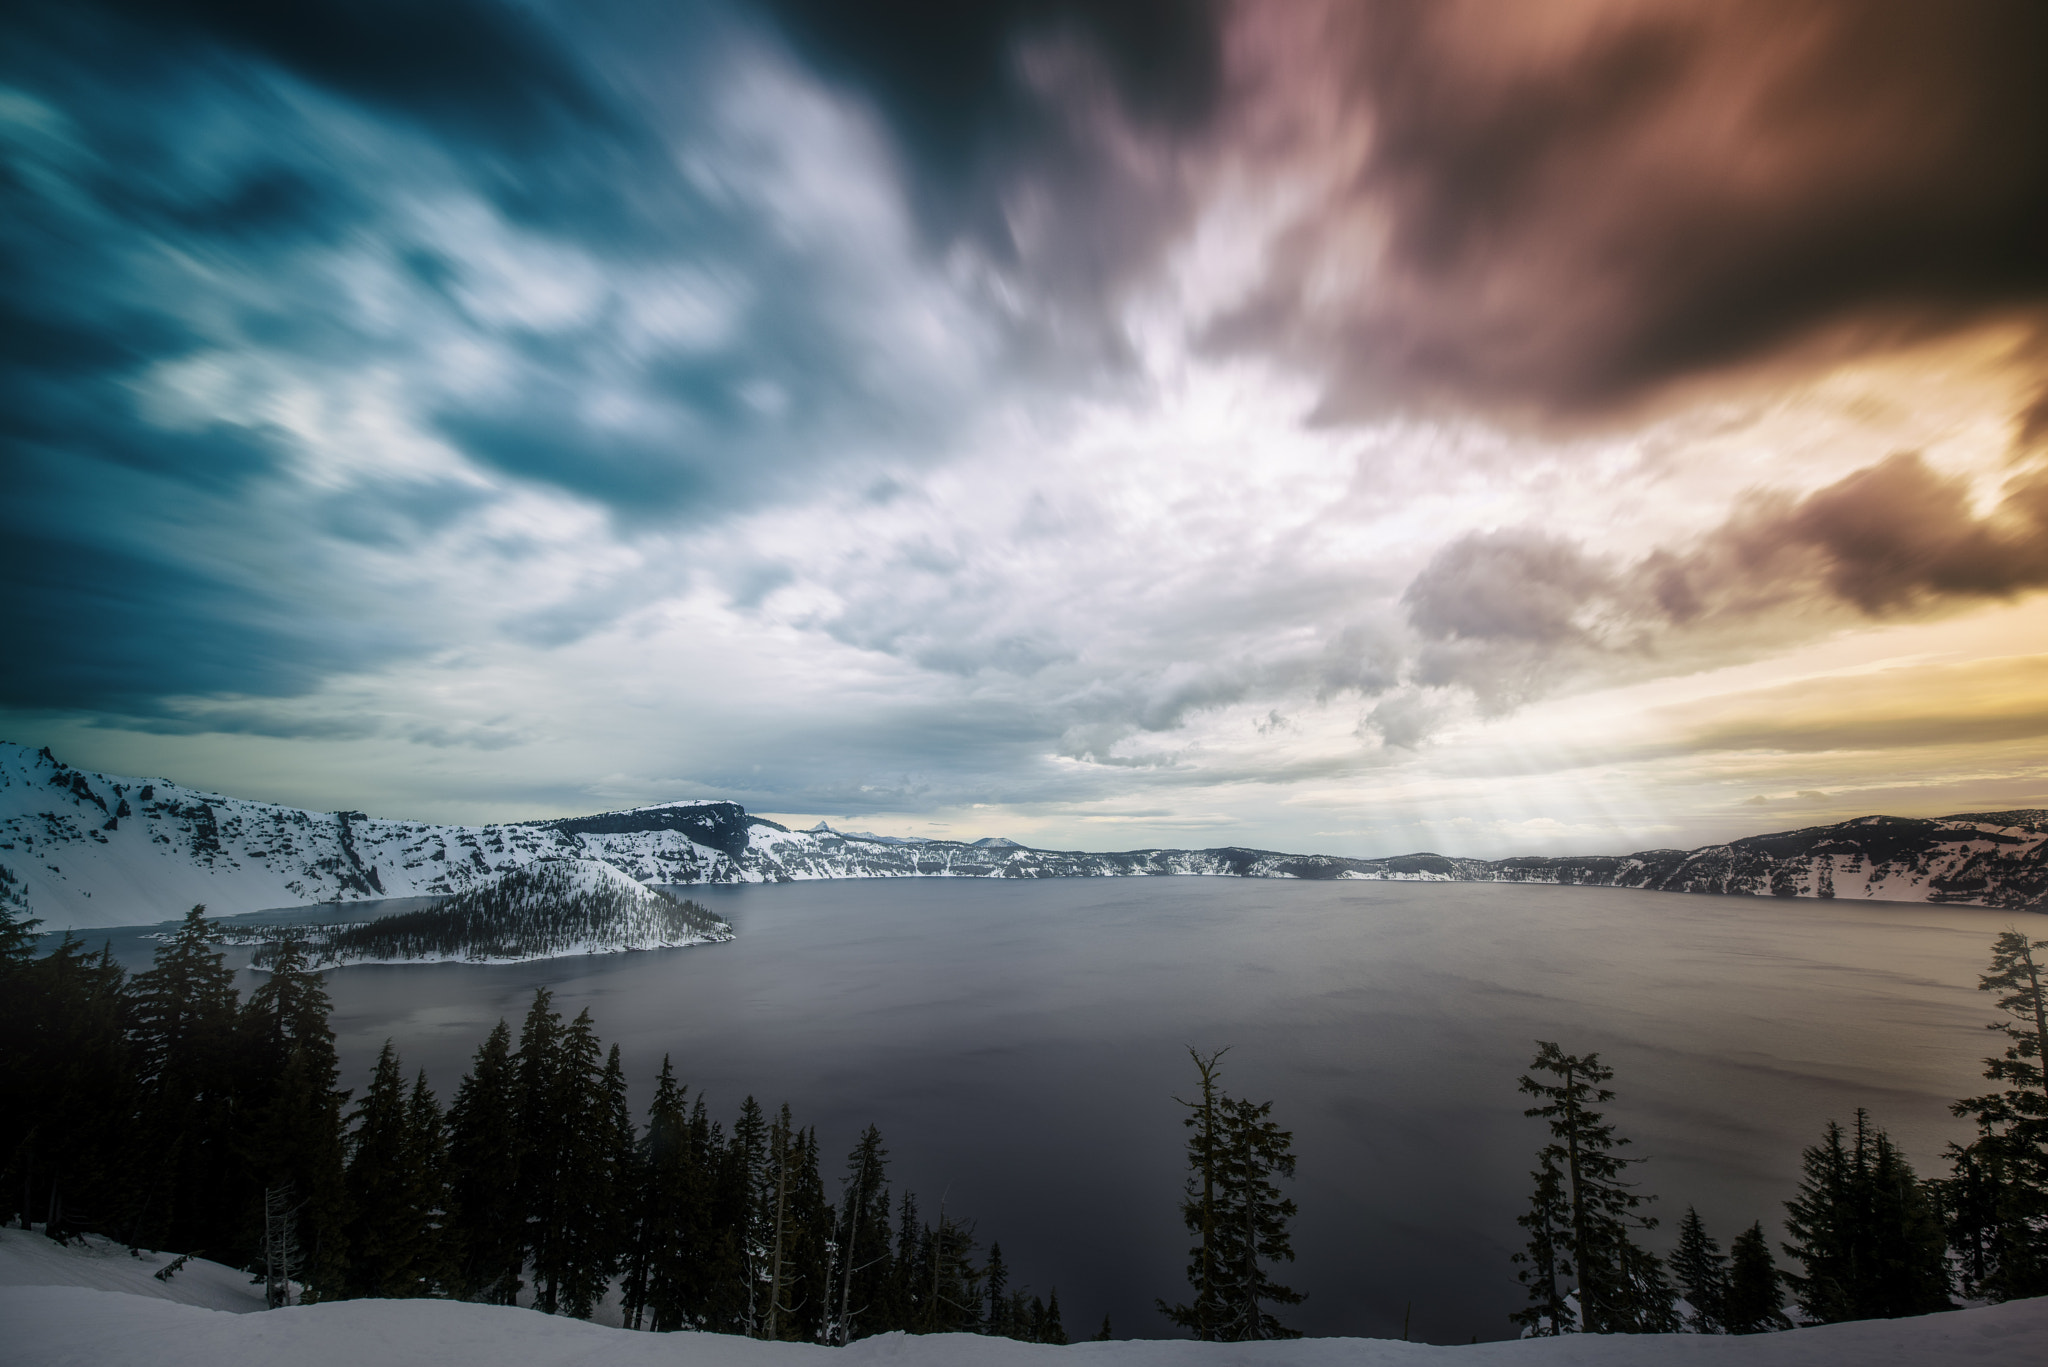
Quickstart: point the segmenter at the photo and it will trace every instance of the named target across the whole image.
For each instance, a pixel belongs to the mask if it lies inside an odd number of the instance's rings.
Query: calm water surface
[[[1800,1148],[1861,1103],[1931,1172],[1945,1143],[1966,1133],[1946,1104],[1975,1087],[1991,1000],[1973,985],[2007,913],[1888,904],[1699,897],[1606,889],[1163,878],[1038,881],[896,880],[688,890],[734,923],[730,945],[513,966],[354,967],[329,974],[343,1064],[358,1087],[387,1036],[447,1100],[481,1038],[501,1015],[517,1025],[536,986],[549,986],[566,1015],[588,1005],[605,1040],[619,1042],[642,1105],[663,1053],[728,1123],[743,1095],[790,1103],[836,1155],[872,1120],[886,1135],[896,1183],[972,1218],[1036,1292],[1058,1287],[1069,1334],[1088,1336],[1108,1311],[1120,1336],[1166,1334],[1154,1297],[1181,1298],[1185,1240],[1176,1215],[1183,1137],[1172,1095],[1190,1088],[1186,1048],[1228,1048],[1226,1087],[1265,1100],[1297,1137],[1298,1262],[1280,1276],[1310,1297],[1283,1319],[1313,1334],[1398,1335],[1410,1301],[1414,1338],[1446,1342],[1505,1337],[1520,1294],[1509,1260],[1540,1134],[1514,1087],[1538,1037],[1602,1055],[1617,1071],[1612,1116],[1633,1139],[1668,1238],[1689,1202],[1723,1243],[1759,1217],[1771,1228],[1795,1182]]]

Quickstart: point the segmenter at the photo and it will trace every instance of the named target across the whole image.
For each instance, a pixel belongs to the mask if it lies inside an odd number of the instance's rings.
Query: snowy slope
[[[2048,1301],[2036,1300],[1907,1320],[1862,1322],[1757,1336],[1592,1336],[1448,1347],[1362,1339],[1311,1339],[1234,1345],[1144,1340],[1051,1347],[967,1335],[879,1336],[842,1348],[770,1343],[722,1335],[636,1333],[513,1308],[430,1300],[348,1301],[239,1315],[131,1295],[65,1286],[0,1287],[0,1321],[8,1325],[6,1358],[18,1367],[360,1367],[793,1367],[865,1367],[885,1363],[900,1367],[1210,1367],[1567,1367],[2035,1367],[2048,1357]]]
[[[175,1261],[173,1254],[143,1251],[133,1255],[122,1245],[100,1235],[85,1235],[61,1246],[36,1232],[0,1226],[0,1287],[33,1286],[70,1286],[170,1301],[203,1309],[241,1313],[265,1309],[263,1286],[251,1283],[250,1274],[208,1260],[192,1258],[167,1279],[159,1280],[153,1275]]]
[[[515,869],[566,859],[598,860],[640,883],[677,885],[881,877],[1066,877],[1183,875],[1422,881],[1512,881],[1789,897],[1837,897],[2015,907],[2037,905],[2048,891],[2048,812],[1972,813],[1933,821],[1877,816],[1684,851],[1657,850],[1621,855],[1483,861],[1424,853],[1377,859],[1290,854],[1233,847],[1199,850],[1154,849],[1108,853],[1033,849],[1007,841],[887,840],[818,828],[795,832],[725,801],[678,802],[577,818],[481,826],[436,825],[376,819],[357,812],[316,813],[192,790],[173,783],[74,771],[45,752],[0,743],[0,903],[42,918],[49,930],[139,924],[168,919],[201,902],[216,916],[316,903],[459,894]]]

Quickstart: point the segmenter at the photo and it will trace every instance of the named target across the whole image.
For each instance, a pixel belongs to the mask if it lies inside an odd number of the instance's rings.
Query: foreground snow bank
[[[249,1274],[204,1259],[190,1258],[165,1280],[154,1275],[175,1261],[175,1254],[145,1251],[132,1255],[124,1245],[97,1235],[80,1236],[61,1246],[38,1232],[0,1227],[0,1287],[78,1287],[177,1302],[216,1311],[247,1312],[265,1309],[264,1287],[252,1283]],[[0,1338],[0,1361],[6,1358],[5,1339]]]
[[[238,1315],[136,1295],[66,1286],[0,1287],[6,1361],[17,1367],[377,1367],[868,1367],[1059,1367],[1465,1367],[1664,1367],[1947,1367],[2035,1367],[2048,1358],[2048,1299],[1908,1320],[1868,1322],[1739,1339],[1694,1336],[1586,1337],[1445,1348],[1357,1338],[1236,1345],[1138,1341],[1053,1348],[968,1336],[880,1336],[843,1349],[757,1342],[721,1335],[631,1333],[524,1310],[439,1301],[353,1301]]]

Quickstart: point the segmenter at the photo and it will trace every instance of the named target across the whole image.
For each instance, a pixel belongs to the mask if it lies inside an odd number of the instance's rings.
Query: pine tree
[[[1961,1278],[1966,1295],[1995,1301],[2048,1294],[2048,1071],[2048,984],[2043,984],[2048,939],[2034,940],[2010,928],[1994,941],[1990,971],[1980,977],[1979,989],[1999,994],[1996,1005],[2007,1017],[1988,1026],[2008,1040],[2000,1057],[1984,1059],[1984,1076],[2004,1089],[1955,1102],[1952,1112],[1975,1119],[1979,1136],[1968,1146],[1951,1146],[1951,1178],[1939,1184],[1937,1195],[1950,1240],[1962,1257]]]
[[[0,958],[0,1019],[5,1021],[0,1053],[0,1151],[7,1159],[5,1192],[19,1195],[21,1225],[43,1220],[47,1236],[63,1242],[73,1230],[126,1228],[133,1152],[128,1148],[135,1103],[134,1056],[127,1034],[126,975],[106,947],[94,954],[68,933],[50,953],[38,959]]]
[[[1008,1273],[1003,1259],[999,1242],[992,1241],[985,1267],[985,1283],[989,1307],[983,1331],[990,1336],[1007,1337],[1010,1331],[1008,1292]]]
[[[1695,1209],[1689,1205],[1680,1226],[1678,1245],[1669,1262],[1680,1291],[1693,1309],[1692,1330],[1703,1333],[1727,1332],[1725,1303],[1728,1291],[1728,1258],[1708,1235]]]
[[[248,1236],[238,1196],[239,1168],[234,1159],[233,1099],[238,1081],[233,1068],[237,998],[223,955],[210,947],[203,905],[193,907],[169,941],[155,952],[153,967],[135,976],[131,991],[133,1030],[140,1087],[138,1164],[143,1175],[130,1242],[219,1257],[232,1263],[245,1263],[255,1250],[237,1245],[237,1233]]]
[[[556,1076],[555,1133],[559,1156],[554,1168],[555,1192],[547,1204],[555,1223],[537,1243],[549,1254],[545,1263],[536,1255],[535,1278],[547,1310],[590,1319],[614,1272],[618,1150],[619,1141],[600,1057],[601,1044],[586,1008],[563,1033]]]
[[[1270,1120],[1271,1105],[1230,1098],[1219,1086],[1221,1050],[1206,1056],[1189,1049],[1199,1084],[1195,1101],[1176,1099],[1186,1111],[1188,1175],[1181,1205],[1182,1222],[1195,1237],[1186,1274],[1194,1297],[1184,1306],[1156,1302],[1160,1311],[1199,1339],[1233,1341],[1298,1336],[1264,1308],[1264,1303],[1299,1304],[1303,1295],[1272,1280],[1265,1268],[1268,1263],[1294,1260],[1288,1223],[1297,1212],[1293,1200],[1283,1199],[1271,1178],[1294,1175],[1291,1134]]]
[[[623,1270],[639,1238],[637,1194],[641,1184],[637,1128],[631,1115],[630,1100],[618,1045],[610,1047],[600,1085],[603,1106],[600,1121],[604,1255],[607,1279]]]
[[[501,1019],[473,1059],[471,1069],[459,1086],[448,1116],[448,1184],[451,1290],[460,1298],[492,1304],[513,1305],[521,1288],[525,1239],[525,1217],[519,1177],[518,1085],[508,1024]]]
[[[727,1178],[739,1219],[733,1231],[740,1241],[738,1271],[742,1279],[742,1307],[739,1331],[750,1337],[761,1337],[767,1322],[768,1287],[773,1241],[774,1171],[771,1149],[771,1125],[756,1098],[745,1097],[730,1140]]]
[[[894,1316],[886,1326],[877,1328],[876,1333],[886,1329],[913,1331],[920,1327],[924,1316],[925,1284],[929,1275],[924,1258],[929,1246],[924,1237],[915,1194],[907,1190],[902,1195],[897,1218],[896,1247],[892,1268],[895,1275]]]
[[[1517,1279],[1526,1288],[1530,1304],[1510,1316],[1511,1321],[1522,1326],[1524,1336],[1554,1336],[1578,1330],[1579,1323],[1566,1286],[1577,1274],[1571,1253],[1571,1209],[1564,1172],[1557,1166],[1551,1147],[1539,1152],[1530,1207],[1516,1222],[1530,1232],[1527,1246],[1510,1257],[1518,1265]]]
[[[707,1199],[707,1157],[696,1141],[687,1104],[687,1088],[677,1084],[669,1058],[664,1056],[639,1153],[635,1241],[628,1261],[623,1300],[628,1326],[666,1332],[695,1326],[703,1289],[704,1263],[708,1260]]]
[[[418,1207],[419,1186],[414,1162],[416,1150],[399,1056],[388,1039],[376,1062],[371,1083],[350,1117],[349,1154],[345,1176],[349,1213],[346,1234],[349,1258],[345,1284],[350,1297],[398,1298],[420,1295],[427,1252],[426,1216]]]
[[[1736,1335],[1778,1331],[1793,1328],[1791,1321],[1783,1312],[1781,1290],[1782,1277],[1775,1265],[1760,1222],[1756,1223],[1737,1237],[1732,1246],[1723,1309],[1723,1322],[1726,1332]]]
[[[536,1308],[551,1314],[559,1309],[561,1269],[565,1253],[558,1245],[566,1214],[562,1207],[564,1173],[572,1160],[573,1130],[585,1117],[562,1108],[565,1099],[564,1062],[565,1032],[560,1015],[552,1009],[552,993],[538,988],[522,1027],[517,1060],[518,1199],[523,1218],[522,1247],[533,1272]]]
[[[838,1214],[827,1198],[821,1167],[821,1148],[814,1126],[804,1131],[791,1206],[795,1236],[795,1297],[789,1311],[804,1342],[831,1343],[837,1326],[833,1298],[838,1262],[845,1252],[837,1238]]]
[[[1186,1276],[1193,1295],[1187,1304],[1169,1305],[1163,1299],[1156,1302],[1159,1311],[1202,1342],[1219,1339],[1227,1313],[1224,1303],[1225,1272],[1218,1255],[1219,1180],[1225,1159],[1223,1141],[1225,1100],[1220,1085],[1220,1060],[1227,1048],[1205,1056],[1190,1047],[1189,1054],[1197,1070],[1198,1087],[1195,1101],[1174,1098],[1188,1113],[1181,1122],[1190,1132],[1186,1150],[1189,1174],[1185,1182],[1180,1211],[1183,1224],[1196,1241],[1190,1248]]]
[[[1562,1186],[1547,1199],[1564,1203],[1559,1223],[1546,1211],[1539,1232],[1530,1223],[1534,1210],[1522,1222],[1532,1229],[1531,1244],[1523,1256],[1533,1299],[1554,1296],[1555,1278],[1576,1275],[1579,1328],[1596,1333],[1668,1332],[1677,1323],[1661,1262],[1633,1239],[1634,1231],[1654,1228],[1656,1221],[1635,1213],[1650,1199],[1639,1194],[1621,1176],[1641,1159],[1626,1159],[1615,1151],[1628,1144],[1592,1105],[1609,1103],[1616,1094],[1601,1086],[1614,1076],[1593,1053],[1583,1057],[1565,1055],[1555,1042],[1538,1041],[1539,1049],[1519,1088],[1540,1102],[1523,1113],[1547,1121],[1551,1136],[1538,1171],[1539,1201],[1546,1181]],[[1561,1316],[1550,1319],[1548,1333],[1570,1329]],[[1546,1257],[1552,1270],[1548,1287],[1538,1271]],[[1529,1326],[1533,1306],[1516,1317]],[[1556,1082],[1540,1081],[1536,1073],[1550,1074]]]
[[[1109,1313],[1105,1313],[1100,1329],[1094,1337],[1094,1341],[1105,1342],[1113,1341],[1114,1337]]]
[[[1051,1290],[1037,1341],[1041,1343],[1064,1346],[1068,1341],[1062,1322],[1056,1286]]]
[[[310,968],[302,935],[289,933],[257,957],[268,971],[240,1013],[238,1050],[241,1093],[237,1106],[238,1151],[252,1187],[260,1190],[267,1245],[281,1239],[296,1246],[310,1300],[340,1294],[346,1268],[343,1112],[350,1094],[338,1086],[340,1070],[329,1022],[331,1003],[321,976]],[[289,1190],[293,1199],[279,1207],[275,1193]],[[289,1229],[272,1228],[282,1219]]]
[[[453,1278],[448,1221],[446,1123],[423,1069],[417,1075],[407,1103],[405,1173],[418,1228],[418,1250],[415,1257],[415,1296],[443,1295]]]
[[[840,1289],[835,1342],[843,1343],[897,1323],[894,1273],[890,1245],[891,1200],[886,1175],[888,1154],[878,1130],[870,1124],[848,1157],[844,1180],[840,1229],[843,1247],[839,1262]]]
[[[1804,1176],[1797,1197],[1787,1203],[1787,1254],[1802,1265],[1802,1274],[1786,1274],[1808,1318],[1822,1323],[1923,1314],[1952,1307],[1948,1295],[1944,1240],[1932,1203],[1902,1155],[1859,1107],[1851,1139],[1837,1122],[1829,1121],[1821,1143],[1803,1153]]]
[[[1230,1341],[1300,1337],[1300,1332],[1283,1326],[1264,1304],[1299,1304],[1304,1295],[1271,1279],[1266,1265],[1294,1260],[1289,1223],[1298,1211],[1294,1201],[1282,1198],[1271,1178],[1294,1176],[1296,1161],[1291,1149],[1292,1134],[1269,1119],[1273,1104],[1226,1097],[1220,1139],[1223,1154],[1216,1213],[1217,1261],[1223,1273],[1218,1337]]]

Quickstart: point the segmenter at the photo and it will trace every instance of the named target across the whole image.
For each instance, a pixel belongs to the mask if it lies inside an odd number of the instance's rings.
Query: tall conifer
[[[1680,1225],[1678,1245],[1669,1262],[1678,1288],[1694,1312],[1691,1327],[1695,1332],[1718,1333],[1726,1331],[1725,1312],[1728,1258],[1708,1234],[1695,1208],[1689,1205]]]
[[[633,1245],[627,1260],[623,1303],[628,1326],[667,1332],[696,1325],[709,1251],[705,1159],[693,1135],[686,1088],[677,1083],[669,1057],[664,1057],[640,1146]]]
[[[1998,994],[1996,1004],[2005,1016],[1987,1027],[2006,1038],[2002,1054],[1984,1060],[1984,1076],[2002,1089],[1955,1102],[1953,1112],[1975,1120],[1979,1134],[1968,1146],[1951,1146],[1952,1177],[1939,1185],[1940,1206],[1950,1241],[1962,1257],[1961,1278],[1965,1294],[1995,1301],[2048,1294],[2048,1070],[2048,939],[2035,940],[2010,928],[1994,940],[1990,971],[1980,976],[1979,989]]]
[[[1555,1042],[1538,1041],[1538,1051],[1519,1088],[1539,1102],[1524,1115],[1545,1120],[1551,1136],[1538,1171],[1539,1198],[1546,1182],[1562,1185],[1552,1198],[1564,1201],[1563,1222],[1555,1225],[1547,1215],[1522,1258],[1535,1269],[1544,1253],[1538,1242],[1547,1242],[1555,1276],[1576,1275],[1579,1329],[1599,1333],[1667,1332],[1677,1324],[1661,1262],[1636,1241],[1634,1232],[1654,1228],[1656,1221],[1637,1212],[1648,1200],[1622,1179],[1628,1168],[1644,1160],[1624,1158],[1616,1151],[1630,1143],[1592,1107],[1610,1102],[1616,1094],[1602,1085],[1614,1076],[1594,1055],[1567,1056]],[[1574,1326],[1553,1318],[1548,1332],[1566,1331]],[[1549,1296],[1553,1290],[1536,1281],[1531,1296]],[[1518,1316],[1527,1325],[1530,1310]]]
[[[343,1111],[351,1094],[339,1087],[340,1070],[328,1021],[332,1006],[321,975],[310,968],[302,936],[289,932],[257,957],[267,971],[241,1011],[238,1067],[242,1091],[237,1117],[238,1147],[253,1196],[289,1191],[291,1199],[280,1214],[299,1250],[310,1300],[340,1294],[346,1263]]]
[[[518,1083],[507,1022],[500,1020],[477,1052],[450,1108],[448,1149],[449,1255],[452,1291],[461,1298],[493,1304],[513,1305],[522,1286],[526,1225],[519,1170]]]
[[[1183,1224],[1194,1239],[1185,1273],[1192,1295],[1188,1303],[1177,1305],[1156,1301],[1160,1312],[1204,1342],[1219,1339],[1226,1314],[1224,1303],[1225,1270],[1219,1255],[1218,1215],[1219,1185],[1225,1160],[1223,1139],[1225,1099],[1220,1086],[1220,1059],[1227,1050],[1218,1050],[1205,1056],[1190,1047],[1189,1054],[1197,1073],[1198,1086],[1194,1100],[1174,1099],[1188,1112],[1181,1121],[1190,1132],[1185,1150],[1188,1167],[1180,1209]]]
[[[897,1324],[895,1285],[890,1244],[891,1197],[886,1175],[888,1152],[877,1127],[869,1125],[848,1157],[842,1192],[839,1234],[844,1248],[840,1258],[836,1341],[844,1343]]]
[[[560,1014],[552,1009],[552,993],[540,987],[522,1025],[517,1061],[518,1197],[523,1216],[523,1247],[533,1271],[536,1308],[554,1314],[559,1307],[562,1264],[566,1251],[558,1246],[564,1219],[563,1173],[571,1160],[572,1128],[585,1118],[564,1110],[564,1030]]]
[[[1824,1323],[1922,1314],[1950,1308],[1943,1237],[1931,1201],[1901,1153],[1860,1107],[1851,1132],[1830,1120],[1820,1143],[1803,1152],[1804,1175],[1797,1196],[1787,1204],[1785,1252],[1802,1265],[1802,1273],[1786,1275],[1809,1319]]]
[[[352,1113],[346,1181],[349,1209],[346,1231],[348,1251],[347,1293],[352,1297],[400,1298],[420,1295],[428,1250],[426,1220],[417,1203],[419,1194],[414,1160],[417,1153],[399,1056],[388,1039],[380,1052],[370,1084]]]
[[[1729,1334],[1747,1334],[1780,1331],[1794,1327],[1783,1311],[1782,1278],[1775,1265],[1760,1221],[1738,1236],[1731,1247],[1722,1323]]]
[[[192,908],[168,943],[156,950],[152,967],[135,976],[131,993],[140,1100],[138,1167],[142,1176],[131,1242],[217,1256],[234,1263],[246,1260],[235,1236],[247,1233],[237,1197],[239,1171],[233,1155],[237,995],[223,955],[211,947],[203,904]]]

